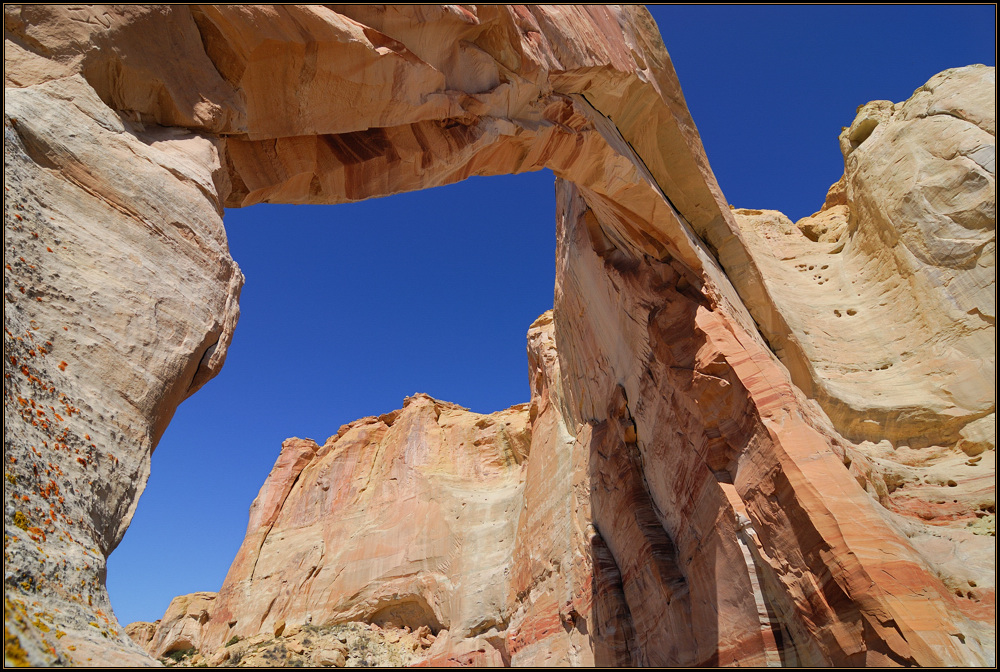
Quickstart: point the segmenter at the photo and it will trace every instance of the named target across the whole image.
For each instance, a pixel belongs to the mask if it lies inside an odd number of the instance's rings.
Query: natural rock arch
[[[558,176],[558,283],[552,328],[559,376],[544,383],[552,411],[578,444],[601,456],[593,523],[621,575],[636,635],[623,654],[637,664],[688,664],[762,660],[770,649],[747,574],[720,580],[718,568],[744,564],[748,548],[771,603],[803,664],[976,663],[983,655],[977,633],[952,595],[904,536],[890,526],[844,464],[851,447],[800,390],[814,386],[807,352],[770,292],[712,175],[672,67],[648,13],[638,7],[137,7],[85,9],[5,7],[6,58],[5,161],[12,197],[5,202],[6,250],[5,452],[14,504],[5,511],[5,530],[21,529],[4,550],[13,569],[4,621],[33,661],[138,662],[143,657],[108,614],[102,563],[124,534],[149,470],[149,456],[178,403],[220,371],[237,317],[241,274],[227,251],[221,208],[262,202],[337,203],[449,183],[466,177],[551,168]],[[990,412],[977,397],[949,415],[962,421],[934,425],[946,439]],[[655,551],[664,537],[675,549],[665,557]],[[46,619],[67,637],[46,636]],[[794,382],[771,348],[793,369]]]

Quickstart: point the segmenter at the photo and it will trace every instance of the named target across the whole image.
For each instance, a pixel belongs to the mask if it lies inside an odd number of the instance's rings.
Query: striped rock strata
[[[445,184],[467,177],[550,168],[559,176],[557,284],[552,325],[554,382],[537,399],[552,409],[544,432],[558,458],[523,461],[525,506],[517,521],[491,521],[530,536],[552,503],[570,497],[572,530],[589,516],[594,532],[535,536],[556,539],[543,560],[514,540],[507,593],[442,592],[435,615],[471,637],[484,610],[500,618],[481,622],[513,659],[672,665],[784,662],[808,664],[983,664],[993,656],[992,605],[970,611],[970,603],[993,592],[955,587],[945,547],[921,542],[879,501],[877,452],[926,449],[980,451],[971,469],[992,469],[992,392],[965,365],[977,358],[992,372],[993,231],[992,134],[951,136],[941,117],[955,116],[985,130],[983,108],[945,76],[897,112],[878,104],[847,133],[846,197],[854,257],[894,258],[906,282],[893,282],[890,263],[857,278],[863,298],[889,286],[894,302],[954,308],[927,317],[921,333],[939,335],[942,398],[896,390],[876,402],[879,380],[905,381],[923,370],[898,353],[905,375],[839,370],[840,361],[797,333],[798,304],[781,296],[766,247],[749,243],[714,179],[666,52],[648,13],[637,7],[417,7],[5,6],[5,13],[5,623],[5,655],[10,662],[153,664],[116,622],[103,584],[105,559],[122,537],[146,480],[151,452],[178,403],[220,370],[237,318],[242,275],[227,252],[222,210],[261,202],[338,203]],[[951,167],[915,182],[884,180],[896,138],[930,144]],[[223,603],[238,611],[241,580],[233,578],[217,599],[202,642],[221,643]],[[355,608],[335,597],[326,602],[330,618],[374,618],[369,602]],[[591,612],[576,591],[586,555],[593,559]],[[574,586],[551,598],[530,600],[532,586]],[[974,186],[982,206],[948,199],[967,185]],[[298,447],[286,459],[307,463],[326,448]],[[960,522],[971,515],[964,500],[950,515]],[[944,221],[920,218],[953,206]],[[379,564],[365,576],[380,578],[389,567]]]
[[[586,454],[574,449],[572,439],[547,395],[539,394],[530,403],[485,416],[421,395],[409,398],[399,411],[350,423],[320,446],[308,440],[289,439],[251,509],[247,536],[230,570],[201,639],[205,656],[235,636],[246,639],[283,621],[289,625],[357,621],[429,630],[438,638],[426,654],[431,663],[483,648],[498,660],[515,665],[563,662],[594,664],[589,637],[572,626],[573,618],[589,618],[591,598],[590,541]],[[552,348],[552,322],[549,314],[529,333],[534,346]],[[549,389],[552,376],[537,352],[531,353],[536,390]]]
[[[883,509],[886,516],[958,599],[955,603],[976,623],[983,640],[993,646],[995,609],[995,69],[983,65],[940,72],[904,102],[874,101],[859,108],[856,119],[840,136],[846,175],[831,188],[822,210],[794,224],[775,211],[737,210],[743,237],[763,274],[771,302],[746,303],[797,385],[819,401],[838,431],[856,443],[845,455],[845,464]],[[745,278],[737,272],[729,274],[743,294]],[[775,313],[780,314],[787,331],[776,329]]]

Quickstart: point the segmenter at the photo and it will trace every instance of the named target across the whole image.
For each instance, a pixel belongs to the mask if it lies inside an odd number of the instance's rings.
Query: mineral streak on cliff
[[[820,213],[793,226],[777,213],[729,210],[711,171],[672,67],[649,14],[641,7],[407,6],[190,6],[5,6],[5,656],[33,663],[153,664],[116,622],[104,586],[104,561],[124,534],[148,475],[150,455],[179,402],[220,371],[237,319],[242,275],[228,253],[222,210],[261,202],[338,203],[440,185],[468,177],[551,168],[557,175],[557,280],[553,313],[532,327],[531,405],[482,418],[420,395],[391,417],[358,421],[323,445],[288,441],[252,512],[247,538],[218,597],[189,599],[146,644],[193,636],[204,649],[308,619],[394,621],[428,629],[428,662],[691,664],[984,664],[994,657],[995,561],[992,536],[995,468],[995,87],[992,67],[942,72],[903,104],[869,103],[840,138],[847,170]],[[374,539],[358,540],[313,506],[354,514],[370,500]],[[426,534],[400,529],[387,506],[395,492],[409,498]]]

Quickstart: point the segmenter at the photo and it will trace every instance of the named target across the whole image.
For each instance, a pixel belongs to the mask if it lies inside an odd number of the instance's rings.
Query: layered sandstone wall
[[[994,538],[988,534],[995,506],[992,431],[931,447],[845,440],[819,410],[798,399],[808,421],[797,427],[785,420],[764,435],[755,427],[760,413],[801,397],[767,361],[757,363],[756,395],[775,393],[769,385],[785,385],[784,399],[754,401],[754,393],[726,368],[728,333],[714,330],[711,315],[699,315],[698,300],[678,265],[641,263],[613,244],[574,186],[559,182],[559,280],[556,299],[558,321],[546,314],[528,331],[533,396],[530,408],[532,450],[526,454],[519,521],[500,513],[517,541],[506,568],[527,579],[503,601],[504,619],[491,621],[490,639],[460,626],[422,655],[425,662],[503,660],[508,663],[597,662],[601,664],[800,664],[847,660],[893,663],[891,647],[875,652],[861,608],[846,616],[825,596],[860,578],[847,574],[804,591],[789,576],[787,541],[774,539],[774,530],[754,528],[753,511],[761,489],[767,489],[795,530],[809,529],[809,507],[837,507],[813,518],[838,520],[843,529],[819,544],[852,543],[877,562],[881,545],[895,538],[891,562],[883,559],[879,570],[901,580],[915,596],[906,610],[975,639],[986,657],[993,635],[990,620],[995,608]],[[814,312],[843,293],[820,289],[848,275],[842,271],[822,272],[849,259],[865,226],[858,221],[844,180],[833,187],[822,211],[793,225],[778,212],[736,211],[751,252],[764,269],[770,306],[751,305],[754,316],[763,323],[768,310],[781,310],[795,329],[808,308]],[[796,495],[786,476],[797,460],[814,461],[825,452],[776,455],[788,465],[748,486],[733,476],[774,458],[783,438],[794,450],[812,434],[832,447],[816,475],[825,487],[819,497]],[[597,372],[616,360],[629,365],[647,346],[659,356],[648,359],[636,404],[623,384],[612,388],[603,420],[577,420]],[[856,330],[839,335],[841,361],[863,358],[878,342],[876,333]],[[917,95],[944,78],[972,78],[977,91],[991,70],[973,68],[941,74]],[[955,192],[969,210],[990,210],[990,192]],[[927,340],[982,336],[953,322],[949,331],[924,333]],[[648,335],[607,327],[616,320],[627,325],[648,312]],[[928,648],[941,647],[933,630],[907,633],[904,646],[930,640]],[[914,143],[933,158],[937,136],[927,134]],[[583,363],[589,386],[572,380],[563,370],[579,370]],[[941,579],[928,606],[926,572]],[[801,266],[827,264],[805,284]],[[839,478],[845,496],[838,503],[829,488]],[[263,621],[241,635],[252,637],[270,629]],[[578,551],[561,557],[544,551],[557,546]],[[878,410],[867,410],[867,423],[885,422]],[[941,215],[927,205],[918,223]],[[306,611],[281,613],[299,623]],[[625,345],[607,336],[632,333]],[[327,615],[332,621],[371,616]],[[374,578],[369,591],[391,582]],[[888,302],[861,303],[876,311]],[[791,558],[809,567],[815,558]],[[990,419],[972,421],[969,433]],[[808,330],[791,334],[807,342]],[[983,347],[966,349],[983,358]],[[866,567],[847,568],[863,577]],[[261,611],[244,604],[244,614]]]
[[[114,618],[104,585],[105,559],[123,537],[149,473],[149,456],[179,403],[220,370],[237,318],[242,275],[229,254],[213,179],[219,170],[218,154],[209,139],[180,129],[158,129],[142,134],[108,108],[79,76],[22,89],[8,89],[5,96],[5,381],[5,578],[10,600],[6,623],[23,638],[38,630],[27,624],[45,622],[50,631],[29,659],[34,663],[102,660],[116,665],[142,662],[145,656],[128,642]],[[120,656],[107,646],[105,636],[121,644]]]
[[[538,319],[528,332],[532,401],[488,416],[420,394],[407,399],[402,409],[347,424],[321,446],[303,439],[288,439],[251,509],[247,535],[219,593],[210,604],[186,596],[176,599],[149,637],[135,636],[154,657],[193,647],[207,661],[225,660],[231,642],[257,642],[280,630],[295,633],[313,626],[357,622],[372,623],[387,630],[426,631],[432,641],[409,652],[405,662],[438,665],[453,662],[517,665],[592,664],[609,661],[607,637],[617,623],[594,623],[592,604],[608,599],[594,584],[592,546],[596,541],[590,518],[589,453],[566,429],[554,398],[560,382],[551,311]],[[344,661],[369,660],[351,648]],[[195,602],[208,605],[204,612],[189,608]]]
[[[846,174],[832,186],[822,210],[793,224],[778,211],[736,210],[748,249],[764,273],[770,303],[748,304],[758,323],[797,384],[819,402],[839,433],[855,442],[843,452],[846,466],[936,576],[940,577],[982,642],[991,648],[994,640],[995,584],[995,69],[981,65],[940,72],[903,102],[874,101],[860,107],[855,121],[840,134]],[[790,330],[778,334],[769,315],[778,311]],[[742,292],[746,278],[738,272],[729,273]]]
[[[653,21],[641,7],[422,7],[5,6],[5,475],[5,620],[11,657],[35,663],[153,663],[116,624],[103,586],[104,560],[121,538],[148,475],[149,456],[178,403],[219,371],[235,324],[242,276],[227,252],[221,208],[264,202],[337,203],[450,183],[465,177],[550,168],[559,176],[557,284],[552,322],[536,324],[532,402],[479,427],[450,405],[418,397],[395,418],[366,420],[324,445],[288,443],[251,516],[247,540],[198,634],[200,647],[219,647],[232,629],[249,635],[279,618],[378,619],[384,606],[456,633],[447,655],[492,651],[489,661],[643,664],[981,664],[992,659],[995,590],[966,567],[988,572],[995,561],[965,526],[992,516],[993,424],[995,197],[992,68],[943,74],[901,106],[870,104],[842,138],[847,169],[827,211],[793,231],[726,208]],[[352,508],[367,497],[384,509],[394,488],[414,499],[431,535],[399,530],[410,546],[367,545],[302,504]],[[324,585],[321,598],[276,583],[281,534],[296,549],[295,586]],[[826,268],[787,269],[785,242],[798,254],[840,257]],[[431,504],[442,483],[489,485],[485,502],[460,493]],[[887,346],[877,330],[843,327],[867,313],[900,332]],[[370,491],[352,490],[361,472],[347,464],[381,466]],[[981,493],[946,505],[934,479],[949,476],[941,487]],[[321,465],[336,467],[346,489],[322,488]],[[468,452],[421,452],[432,436],[439,447],[481,442]],[[815,333],[803,316],[831,310],[818,318],[839,340]],[[381,534],[399,524],[387,512],[369,522]],[[504,580],[485,583],[483,568],[505,565]]]
[[[793,226],[774,213],[743,211],[737,215],[749,249],[764,273],[771,302],[747,304],[802,390],[820,402],[842,435],[854,441],[889,441],[917,448],[959,442],[963,427],[995,413],[994,361],[988,354],[995,342],[995,69],[975,65],[939,73],[902,103],[874,101],[860,107],[856,119],[840,136],[846,174],[832,189],[823,210]],[[773,327],[772,312],[783,315],[787,336]],[[735,269],[730,275],[742,293],[747,280]]]
[[[135,651],[114,623],[103,587],[104,559],[121,537],[146,479],[151,451],[178,402],[220,369],[236,317],[241,277],[226,248],[220,207],[271,200],[332,203],[433,186],[477,175],[549,167],[588,183],[610,203],[632,200],[643,211],[674,221],[652,180],[607,116],[640,104],[663,117],[668,130],[678,125],[657,84],[673,75],[648,14],[637,8],[390,8],[374,11],[356,7],[108,7],[6,6],[5,11],[5,156],[16,199],[7,200],[6,416],[18,429],[5,435],[11,485],[6,517],[12,566],[33,569],[7,576],[11,591],[28,591],[12,603],[10,627],[32,640],[37,616],[29,607],[39,592],[55,606],[40,611],[70,635],[32,644],[36,662],[87,660],[116,640],[125,651]],[[693,137],[678,130],[667,133],[658,148],[693,167],[686,182],[715,185]],[[71,567],[45,561],[60,536],[70,541],[53,556],[72,558]],[[65,520],[47,506],[54,486],[63,494]],[[107,627],[92,631],[90,609],[94,601],[107,619]],[[598,112],[584,95],[601,96],[609,86],[607,107]],[[687,248],[699,243],[674,222]]]

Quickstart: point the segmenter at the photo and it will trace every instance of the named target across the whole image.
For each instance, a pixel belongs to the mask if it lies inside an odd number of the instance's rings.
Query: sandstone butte
[[[5,661],[14,664],[152,665],[168,651],[196,646],[205,660],[235,662],[225,643],[287,637],[290,657],[302,632],[345,627],[311,662],[340,666],[366,631],[410,644],[405,662],[429,664],[786,665],[994,665],[995,657],[995,69],[974,65],[937,74],[904,103],[867,103],[840,138],[846,170],[818,213],[794,224],[777,211],[730,209],[712,172],[652,17],[642,7],[406,6],[5,6],[4,10],[5,64],[4,475]],[[104,584],[106,558],[123,537],[149,473],[150,455],[178,404],[220,371],[237,321],[242,274],[228,252],[223,209],[267,202],[335,204],[544,166],[557,174],[557,279],[553,308],[529,330],[531,402],[484,417],[419,394],[395,412],[354,422],[323,443],[288,439],[250,512],[247,536],[220,591],[177,598],[159,625],[133,625],[136,644],[115,619]]]

